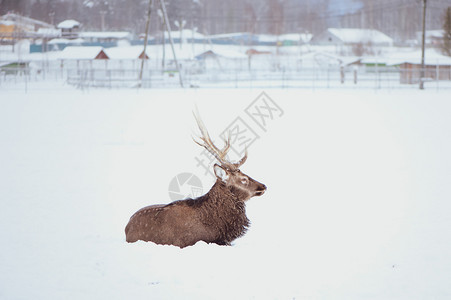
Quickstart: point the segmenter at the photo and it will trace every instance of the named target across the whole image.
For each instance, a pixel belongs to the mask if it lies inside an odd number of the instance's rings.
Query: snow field
[[[256,89],[93,90],[82,91],[48,82],[43,85],[29,84],[28,93],[5,85],[0,91],[0,198],[1,202],[0,299],[298,299],[447,299],[451,294],[448,282],[451,274],[450,207],[451,127],[449,93],[445,91],[392,90],[388,92],[360,90],[266,90],[267,94],[284,110],[284,115],[270,122],[265,133],[245,117],[244,109],[263,91]],[[131,214],[145,205],[169,202],[168,185],[172,178],[181,172],[191,172],[202,178],[205,193],[213,182],[193,160],[201,150],[190,138],[198,133],[192,113],[196,104],[212,136],[216,137],[239,115],[261,136],[249,149],[249,159],[242,168],[245,173],[269,187],[264,196],[252,198],[247,205],[247,214],[252,223],[248,233],[229,248],[201,243],[184,249],[141,242],[127,245],[123,230]]]

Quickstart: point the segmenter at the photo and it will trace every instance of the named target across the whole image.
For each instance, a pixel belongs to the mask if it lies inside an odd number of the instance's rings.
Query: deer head
[[[195,143],[201,146],[211,153],[216,158],[219,163],[214,165],[214,172],[218,181],[220,181],[228,187],[230,191],[243,201],[246,201],[254,196],[262,196],[266,190],[266,186],[241,172],[239,168],[244,164],[248,157],[247,148],[243,157],[238,162],[234,163],[230,162],[227,157],[227,154],[231,146],[231,142],[230,133],[226,140],[224,140],[224,147],[221,149],[214,145],[205,126],[197,113],[193,113],[196,120],[202,136],[200,138],[201,142],[194,140]]]

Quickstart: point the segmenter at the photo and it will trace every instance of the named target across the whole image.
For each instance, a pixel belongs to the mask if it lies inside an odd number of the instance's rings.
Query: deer
[[[248,153],[246,146],[244,156],[237,162],[231,162],[227,155],[231,147],[230,133],[224,141],[224,145],[221,150],[213,143],[205,126],[199,116],[193,113],[201,134],[199,142],[193,138],[194,142],[212,154],[217,161],[213,166],[213,170],[216,177],[216,181],[207,193],[194,199],[177,200],[168,204],[159,204],[143,207],[133,214],[125,228],[126,242],[133,243],[139,240],[162,245],[172,245],[182,248],[193,245],[200,241],[226,246],[230,246],[234,240],[244,235],[250,226],[250,222],[246,215],[245,204],[251,197],[264,195],[266,186],[243,173],[239,168],[247,161]]]

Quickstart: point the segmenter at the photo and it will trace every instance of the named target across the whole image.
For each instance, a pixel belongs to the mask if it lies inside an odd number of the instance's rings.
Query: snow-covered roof
[[[61,31],[60,29],[48,28],[39,28],[37,32],[38,34],[52,36],[59,36],[61,35]]]
[[[211,35],[210,38],[215,39],[224,39],[243,38],[243,37],[255,39],[259,42],[266,43],[273,43],[287,41],[299,42],[301,41],[306,43],[312,38],[312,34],[307,34],[291,33],[279,35],[263,34],[253,34],[244,32],[242,33],[229,33],[223,34]]]
[[[208,37],[213,38],[219,39],[226,38],[233,38],[247,36],[253,35],[252,34],[245,32],[237,32],[235,33],[229,33],[219,34],[211,35]]]
[[[56,38],[49,41],[48,44],[80,44],[84,42],[84,40],[79,38],[77,39],[68,39],[60,38]]]
[[[426,43],[432,43],[435,41],[433,40],[438,40],[443,39],[445,35],[445,31],[440,29],[436,29],[438,30],[426,30],[425,33]],[[416,32],[416,37],[418,41],[421,41],[422,37],[422,33],[423,32],[420,31]]]
[[[70,19],[71,20],[67,20],[63,21],[57,25],[57,28],[64,29],[70,29],[76,27],[80,27],[81,24],[78,21]]]
[[[343,61],[341,57],[328,53],[324,52],[316,51],[308,53],[307,53],[301,56],[300,60],[304,66],[308,66],[311,67],[319,65],[320,66],[341,65]]]
[[[313,52],[307,53],[303,55],[299,58],[301,62],[304,67],[313,67],[320,66],[324,67],[329,66],[344,66],[349,65],[358,61],[359,61],[359,57],[345,57],[334,55],[330,53],[319,51],[315,51]]]
[[[114,47],[105,49],[104,51],[110,59],[117,59],[126,60],[139,59],[144,50],[142,46],[131,46],[127,47]],[[152,56],[149,53],[149,49],[148,47],[146,53],[148,57]]]
[[[101,38],[106,39],[110,38],[121,39],[125,39],[130,37],[130,32],[124,31],[111,31],[109,32],[81,32],[79,33],[79,37],[84,38]]]
[[[410,52],[404,52],[394,53],[386,58],[386,65],[399,65],[404,63],[417,64],[421,64],[421,50],[417,50]],[[451,57],[445,56],[437,52],[433,49],[427,49],[425,53],[425,65],[434,65],[451,66]]]
[[[248,58],[247,55],[243,54],[239,52],[227,49],[216,49],[214,50],[210,49],[210,50],[203,52],[195,56],[197,57],[195,58],[205,56],[205,54],[209,53],[213,55],[225,58],[234,59],[246,59]]]
[[[437,29],[439,30],[429,30],[425,31],[425,34],[426,38],[443,38],[445,34],[445,31],[441,29]],[[422,32],[417,32],[417,36],[421,36],[422,34]]]
[[[261,34],[257,36],[259,42],[267,42],[274,43],[280,40],[278,36],[276,35]]]
[[[348,44],[366,43],[381,44],[393,44],[393,39],[381,32],[377,30],[371,29],[344,28],[329,28],[328,32],[332,34],[342,41],[343,43]]]
[[[94,59],[100,54],[104,52],[102,47],[94,46],[90,47],[74,46],[69,46],[64,49],[60,54],[60,59],[71,59],[75,60]]]
[[[7,26],[11,26],[16,24],[15,23],[14,21],[4,20],[0,20],[0,24]]]
[[[294,41],[298,42],[301,41],[304,43],[306,43],[310,41],[313,36],[312,34],[308,33],[287,33],[289,34],[284,34],[280,35],[279,40],[284,41]]]
[[[171,37],[174,39],[179,39],[182,33],[182,37],[185,39],[189,39],[193,38],[193,34],[195,39],[204,39],[205,37],[204,35],[196,31],[194,31],[190,29],[183,29],[181,33],[180,34],[180,30],[177,30],[171,31]],[[165,30],[165,38],[168,38],[168,34]]]
[[[54,28],[54,26],[45,22],[27,17],[23,16],[13,13],[7,13],[6,15],[0,16],[0,20],[4,21],[12,22],[12,24],[10,23],[2,23],[5,25],[10,25],[17,24],[22,26],[31,25],[36,25],[40,27],[53,28]]]
[[[284,34],[280,35],[280,40],[291,41],[300,41],[301,39],[301,34],[295,33],[287,33],[289,34]]]
[[[242,33],[231,33],[211,35],[210,38],[215,39],[222,39],[247,38],[251,38],[257,40],[262,43],[273,43],[287,41],[297,42],[301,42],[307,43],[312,38],[312,34],[304,33],[298,34],[300,33],[291,33],[279,35],[263,34],[252,34],[244,32]]]

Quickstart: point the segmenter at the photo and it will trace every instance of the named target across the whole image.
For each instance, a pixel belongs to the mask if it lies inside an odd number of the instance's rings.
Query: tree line
[[[399,41],[416,38],[416,32],[421,31],[421,20],[422,0],[343,0],[339,1],[329,0],[208,0],[165,0],[172,28],[178,29],[174,22],[185,24],[184,28],[196,28],[199,33],[212,34],[235,32],[243,32],[277,34],[299,32],[319,33],[329,27],[345,27],[378,29]],[[128,30],[138,35],[144,31],[149,0],[135,0],[131,1],[117,0],[0,0],[0,14],[14,12],[40,20],[55,24],[67,19],[74,19],[82,23],[85,30]],[[450,5],[449,0],[428,0],[427,29],[443,29],[446,9]],[[158,9],[159,0],[153,0],[151,23],[151,32],[156,33],[162,29],[162,21]]]

